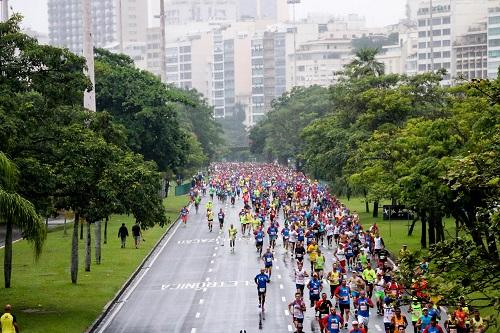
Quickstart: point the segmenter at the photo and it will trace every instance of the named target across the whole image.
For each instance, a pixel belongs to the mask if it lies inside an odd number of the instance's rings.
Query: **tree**
[[[7,157],[0,151],[0,221],[5,223],[6,227],[4,261],[4,278],[5,288],[11,288],[12,258],[12,229],[14,224],[21,229],[24,238],[33,244],[35,258],[38,258],[41,253],[43,244],[46,238],[46,229],[41,219],[30,202],[19,195],[15,191],[18,173],[17,169]]]
[[[354,59],[347,65],[345,67],[345,73],[348,77],[355,78],[359,78],[367,76],[380,76],[384,74],[384,64],[376,60],[376,56],[379,52],[378,49],[372,48],[361,48],[356,51]]]

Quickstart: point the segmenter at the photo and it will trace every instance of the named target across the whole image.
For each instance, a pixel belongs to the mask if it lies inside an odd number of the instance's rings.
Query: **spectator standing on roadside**
[[[137,248],[138,250],[142,235],[142,233],[141,228],[139,223],[137,223],[132,226],[132,234],[134,238],[136,250]]]
[[[126,240],[126,239],[129,235],[129,233],[127,227],[126,228],[125,223],[122,223],[122,225],[119,229],[118,234],[118,236],[121,240],[121,248],[125,248]]]
[[[5,305],[5,306],[3,315],[0,318],[0,324],[1,332],[4,333],[18,333],[21,331],[20,330],[16,321],[16,317],[11,312],[11,306],[12,305],[9,304]]]

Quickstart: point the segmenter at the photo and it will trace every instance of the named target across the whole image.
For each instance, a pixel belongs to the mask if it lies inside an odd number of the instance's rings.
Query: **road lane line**
[[[208,271],[208,272],[212,272],[212,271],[211,267]]]
[[[195,318],[199,318],[200,317],[200,313],[198,311],[195,316]]]
[[[166,246],[175,234],[181,224],[179,220],[176,225],[159,250],[152,258],[149,263],[149,266],[144,269],[141,275],[137,277],[134,283],[130,285],[127,292],[119,299],[124,300],[117,304],[116,308],[111,311],[107,319],[101,327],[97,332],[99,333],[104,332],[119,312],[121,308],[125,302],[135,290],[146,274],[153,265]]]
[[[192,328],[191,331],[191,333],[196,333],[197,329],[196,328]]]
[[[218,250],[218,247],[215,247],[215,250]]]
[[[276,266],[276,270],[279,270],[279,266]]]
[[[280,289],[283,289],[284,288],[283,284],[280,284]]]
[[[208,276],[206,279],[207,282],[211,280],[210,279]]]
[[[206,292],[207,290],[207,288],[203,288],[203,292]]]
[[[213,257],[216,257],[216,253],[215,254],[214,252]]]
[[[282,302],[286,302],[286,298],[284,297],[282,297]]]
[[[204,299],[200,299],[199,303],[201,306],[204,302]]]
[[[288,316],[290,315],[290,312],[288,310],[284,310],[285,315]]]
[[[281,279],[282,277],[279,273],[278,275],[278,279]]]
[[[288,332],[292,332],[293,330],[292,326],[290,325],[288,325]]]
[[[214,264],[214,260],[210,260],[212,261],[209,263]]]

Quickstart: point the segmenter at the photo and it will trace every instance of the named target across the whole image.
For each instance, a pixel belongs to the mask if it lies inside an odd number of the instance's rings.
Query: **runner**
[[[255,237],[257,252],[259,253],[259,257],[263,256],[262,255],[262,252],[264,236],[265,236],[263,231],[260,229],[258,229],[255,233]]]
[[[399,308],[395,308],[395,313],[392,318],[391,320],[391,324],[394,330],[394,332],[398,333],[402,333],[406,332],[406,327],[408,326],[408,322],[406,318],[406,316],[401,314],[401,309]]]
[[[341,328],[344,326],[344,321],[342,317],[337,314],[336,309],[335,307],[331,307],[330,310],[330,315],[323,318],[323,327],[324,325],[327,329],[327,333],[340,333]],[[345,327],[347,327],[347,323],[345,323]]]
[[[346,279],[342,279],[342,282],[340,286],[336,288],[335,295],[338,300],[340,312],[342,317],[345,318],[345,326],[347,329],[347,323],[349,319],[350,307],[350,297],[351,293],[350,289],[347,285],[347,283]]]
[[[357,320],[361,326],[365,329],[366,333],[368,331],[369,315],[369,308],[373,308],[373,304],[371,299],[366,297],[365,292],[364,290],[361,290],[358,298],[354,300],[354,305],[357,310]]]
[[[184,225],[185,227],[186,225],[187,220],[189,212],[189,211],[187,207],[188,206],[184,206],[180,211],[181,219]]]
[[[314,273],[312,279],[308,282],[307,287],[309,290],[310,307],[314,307],[315,303],[320,299],[320,294],[322,290],[322,281],[318,279],[318,274]]]
[[[265,269],[261,268],[260,272],[254,279],[255,282],[257,286],[259,303],[258,308],[262,308],[262,312],[264,312],[265,299],[267,287],[267,283],[270,281],[268,276],[265,273]]]
[[[333,299],[335,292],[337,288],[340,284],[342,271],[336,262],[335,261],[332,265],[332,270],[328,273],[327,278],[328,281],[330,286],[330,298]]]
[[[306,310],[306,306],[302,298],[302,297],[301,293],[297,292],[296,294],[295,292],[295,297],[294,301],[289,304],[288,307],[289,311],[292,316],[294,325],[297,330],[298,326],[302,326],[304,319],[304,313]]]
[[[222,208],[220,208],[220,211],[218,213],[218,217],[220,229],[221,231],[223,228],[224,221],[225,215],[225,213],[224,213]]]
[[[234,253],[235,247],[235,243],[237,232],[238,232],[236,228],[231,224],[229,229],[228,231],[230,243],[230,248],[232,253]]]
[[[317,317],[320,325],[320,333],[324,333],[326,329],[324,325],[323,318],[327,317],[330,313],[330,310],[333,306],[330,300],[327,299],[327,295],[326,293],[322,293],[321,298],[320,300],[316,302],[315,309],[317,313]]]
[[[199,206],[201,202],[201,197],[199,194],[196,196],[194,201],[196,214],[198,214],[199,208]]]
[[[295,278],[296,289],[300,294],[302,298],[303,296],[305,285],[305,278],[309,276],[303,266],[303,262],[298,262],[294,274]]]
[[[269,282],[271,282],[272,268],[274,257],[270,247],[266,249],[266,251],[262,257],[263,261],[264,261],[266,273],[268,274],[269,278]]]
[[[394,309],[392,305],[391,307],[391,300],[388,296],[384,299],[383,312],[383,319],[385,331],[387,333],[392,333],[392,318],[394,314]]]
[[[213,222],[213,218],[214,218],[212,210],[208,210],[207,213],[208,228],[210,232],[212,232]]]

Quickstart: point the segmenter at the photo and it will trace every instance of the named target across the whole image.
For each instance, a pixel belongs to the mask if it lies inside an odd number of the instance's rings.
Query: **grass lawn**
[[[367,228],[376,222],[379,227],[381,235],[388,250],[397,255],[403,244],[407,244],[409,250],[420,250],[421,222],[417,221],[413,231],[412,236],[408,236],[408,228],[412,221],[400,220],[394,220],[390,221],[382,219],[382,206],[390,204],[390,201],[379,203],[379,218],[373,218],[372,213],[373,207],[373,203],[370,203],[370,213],[365,213],[365,203],[363,198],[352,198],[348,201],[346,197],[341,197],[340,200],[352,211],[357,212],[360,217],[361,223],[365,229]],[[445,238],[450,238],[455,236],[455,224],[453,219],[444,219]]]
[[[38,262],[34,262],[32,249],[26,241],[15,242],[13,251],[12,288],[3,290],[3,281],[0,296],[0,305],[10,303],[23,332],[83,332],[93,322],[154,245],[167,228],[156,227],[143,232],[145,240],[139,249],[135,249],[131,238],[127,239],[127,248],[121,249],[117,232],[122,223],[126,223],[129,231],[134,221],[132,216],[112,216],[108,224],[108,243],[102,245],[102,261],[100,265],[96,265],[93,260],[90,272],[84,272],[84,241],[79,242],[79,262],[78,285],[72,285],[70,276],[71,227],[68,223],[68,236],[59,230],[49,233],[42,255]],[[172,193],[165,201],[169,217],[174,221],[178,215],[180,209],[187,201],[186,196],[174,197]],[[0,268],[3,277],[3,264]],[[2,259],[4,250],[0,249]]]

